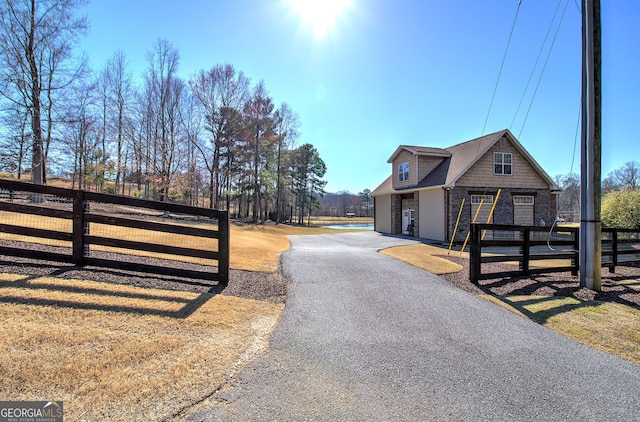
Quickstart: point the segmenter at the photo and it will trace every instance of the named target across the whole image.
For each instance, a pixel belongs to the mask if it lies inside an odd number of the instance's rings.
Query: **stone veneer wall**
[[[556,195],[552,195],[548,189],[502,189],[501,193],[495,208],[493,222],[496,224],[513,224],[514,215],[513,200],[513,195],[534,195],[534,223],[537,223],[542,217],[547,225],[551,225],[556,216],[557,208],[556,203],[557,199]],[[472,217],[471,212],[471,196],[470,191],[474,194],[484,192],[485,188],[456,187],[450,191],[449,221],[447,232],[447,239],[451,239],[462,200],[464,198],[465,202],[458,227],[455,237],[455,242],[463,242],[469,230]],[[486,192],[495,196],[497,192],[497,188],[486,188]]]
[[[402,234],[402,202],[401,195],[395,194],[391,196],[391,234]]]

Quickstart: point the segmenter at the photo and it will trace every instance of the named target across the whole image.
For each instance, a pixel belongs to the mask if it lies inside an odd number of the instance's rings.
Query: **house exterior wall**
[[[414,237],[421,237],[420,234],[420,219],[419,215],[420,209],[420,202],[419,200],[420,196],[420,192],[417,191],[413,193],[414,197],[415,220],[414,223]]]
[[[420,222],[418,236],[421,238],[443,241],[445,240],[445,215],[444,190],[440,189],[419,191],[419,212],[416,213]]]
[[[416,175],[417,177],[416,168],[416,160],[414,154],[408,151],[402,150],[398,155],[392,162],[392,187],[395,189],[412,186],[416,185]],[[405,162],[409,162],[409,176],[408,180],[400,182],[399,179],[398,169],[398,165]]]
[[[383,195],[374,197],[375,203],[375,220],[374,218],[375,226],[375,231],[385,233],[391,233],[391,199],[392,195]]]
[[[507,139],[506,144],[503,148],[500,141],[498,142],[483,156],[456,182],[456,186],[480,186],[504,188],[515,188],[526,187],[532,189],[548,189],[549,185],[545,181],[534,168]],[[493,152],[503,152],[512,154],[512,175],[494,175]]]

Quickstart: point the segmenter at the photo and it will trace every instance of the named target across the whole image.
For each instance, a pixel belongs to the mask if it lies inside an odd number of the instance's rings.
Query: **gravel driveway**
[[[375,233],[345,233],[313,236],[289,236],[293,247],[282,256],[283,271],[290,281],[286,310],[265,355],[244,368],[231,387],[219,393],[213,408],[190,415],[190,421],[308,420],[345,421],[380,420],[445,421],[449,420],[544,421],[640,421],[640,366],[588,349],[528,320],[473,295],[455,288],[440,278],[390,257],[377,253],[377,249],[414,242]]]

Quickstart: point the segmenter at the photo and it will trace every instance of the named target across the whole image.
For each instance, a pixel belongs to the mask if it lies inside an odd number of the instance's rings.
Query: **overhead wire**
[[[567,0],[564,8],[550,47],[537,83],[521,128],[517,138],[520,138],[532,106],[554,45],[565,15],[570,0]],[[559,1],[535,62],[512,121],[510,126],[513,126],[529,86],[545,45],[561,4],[562,0]],[[501,76],[513,34],[522,0],[519,0],[518,6],[505,51],[496,83],[492,96],[483,128],[482,135],[484,135]],[[574,150],[572,156],[572,160],[570,173],[572,174],[575,157],[575,153],[577,142],[577,135],[580,124],[580,116],[579,114],[574,141]],[[555,218],[550,229],[547,241],[547,245],[550,250],[555,251],[550,243],[553,231],[558,221]],[[577,8],[580,8],[576,0],[574,0]]]
[[[518,136],[519,139],[526,124],[527,119],[530,112],[538,90],[552,51],[565,15],[570,0],[567,0],[561,17],[557,27],[546,58],[542,70],[540,74],[532,97],[523,122],[520,130]]]
[[[581,118],[582,105],[582,101],[580,101],[580,106],[578,111],[578,115],[575,133],[574,136],[574,143],[572,157],[571,165],[569,174],[572,174],[574,165],[577,146],[578,132],[579,134]]]
[[[519,0],[514,19],[511,29],[506,48],[504,53],[497,80],[494,88],[489,107],[482,131],[482,136],[484,136],[486,128],[492,107],[495,97],[501,76],[504,65],[507,55],[516,24],[522,0]]]
[[[574,136],[574,144],[571,165],[569,174],[573,174],[573,168],[574,164],[577,145],[578,133],[579,133],[581,118],[581,113],[582,101],[581,99],[579,110],[576,128]],[[547,239],[547,246],[552,252],[557,250],[551,246],[551,240],[553,235],[553,231],[555,227],[559,221],[558,218],[554,219],[554,220],[549,232]],[[571,249],[566,249],[561,252],[578,252],[577,250]]]
[[[577,145],[578,136],[580,128],[582,112],[582,97],[580,100],[580,105],[578,111],[578,115],[575,133],[574,136],[574,145],[573,149],[572,160],[569,174],[572,174],[576,155]],[[577,10],[581,13],[581,7],[577,0],[574,0],[575,5]]]
[[[534,75],[540,59],[544,50],[547,40],[557,16],[562,0],[559,0],[552,19],[549,24],[548,28],[534,64],[525,87],[519,103],[513,117],[510,127],[513,127],[521,106],[523,102],[529,87]]]

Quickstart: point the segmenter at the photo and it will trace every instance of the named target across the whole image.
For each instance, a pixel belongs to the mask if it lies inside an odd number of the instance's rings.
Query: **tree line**
[[[355,194],[345,190],[334,193],[326,193],[320,200],[320,205],[316,212],[320,215],[324,216],[341,217],[345,217],[350,213],[358,217],[373,217],[374,205],[374,200],[369,189],[365,189]]]
[[[287,103],[275,104],[263,81],[254,83],[232,64],[217,64],[206,70],[201,70],[185,80],[178,76],[180,58],[178,50],[167,40],[158,40],[146,54],[147,67],[139,84],[135,81],[124,53],[118,50],[97,72],[90,68],[85,57],[76,53],[77,44],[88,28],[87,19],[76,15],[84,0],[6,0],[0,7],[0,170],[16,174],[19,179],[29,177],[35,184],[46,184],[48,175],[70,175],[74,187],[231,210],[236,216],[254,220],[301,221],[319,206],[319,197],[324,193],[326,166],[313,144],[299,144],[299,118]]]
[[[602,203],[601,214],[603,227],[612,227],[640,229],[640,163],[632,160],[608,174],[602,181]],[[567,221],[580,222],[580,175],[573,173],[555,176],[555,180],[562,192],[558,199],[558,215]]]

